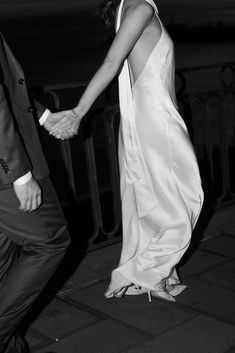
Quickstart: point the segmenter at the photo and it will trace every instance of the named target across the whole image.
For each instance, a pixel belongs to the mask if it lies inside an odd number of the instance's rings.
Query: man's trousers
[[[69,244],[69,237],[65,220],[55,192],[48,177],[39,181],[41,188],[43,201],[41,206],[36,210],[32,212],[23,212],[19,210],[19,202],[14,192],[13,188],[6,189],[0,191],[0,353],[8,352],[7,345],[13,335],[33,303],[57,268],[62,259]]]

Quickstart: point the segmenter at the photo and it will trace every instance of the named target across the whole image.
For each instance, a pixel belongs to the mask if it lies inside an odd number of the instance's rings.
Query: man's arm
[[[0,83],[0,182],[3,184],[11,184],[17,179],[24,175],[31,170],[32,166],[24,147],[22,140],[17,132],[14,120],[14,117],[11,111],[2,85]]]
[[[2,84],[0,84],[0,182],[5,185],[12,184],[16,195],[19,201],[19,209],[22,211],[32,211],[39,207],[41,203],[41,190],[38,184],[31,174],[31,164],[20,137],[15,126],[14,117],[9,107]]]

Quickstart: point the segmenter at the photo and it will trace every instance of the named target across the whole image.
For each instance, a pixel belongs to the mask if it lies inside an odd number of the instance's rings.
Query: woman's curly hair
[[[103,1],[100,6],[99,13],[101,18],[102,24],[104,30],[109,30],[110,28],[114,28],[115,19],[115,15],[117,6],[120,2],[120,0],[103,0]]]

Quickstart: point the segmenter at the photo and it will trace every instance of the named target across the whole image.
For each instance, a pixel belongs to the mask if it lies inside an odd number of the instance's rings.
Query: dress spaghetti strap
[[[152,6],[154,7],[152,8],[154,8],[156,13],[158,14],[158,9],[154,1],[152,0],[144,0],[147,2]]]

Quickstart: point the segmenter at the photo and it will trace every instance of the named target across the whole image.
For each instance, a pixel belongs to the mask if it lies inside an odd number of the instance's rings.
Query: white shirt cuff
[[[17,179],[12,183],[15,185],[22,185],[28,182],[32,177],[32,173],[30,171],[21,177]]]
[[[44,113],[42,115],[39,120],[39,124],[42,126],[45,122],[49,115],[51,113],[49,109],[46,109]]]

